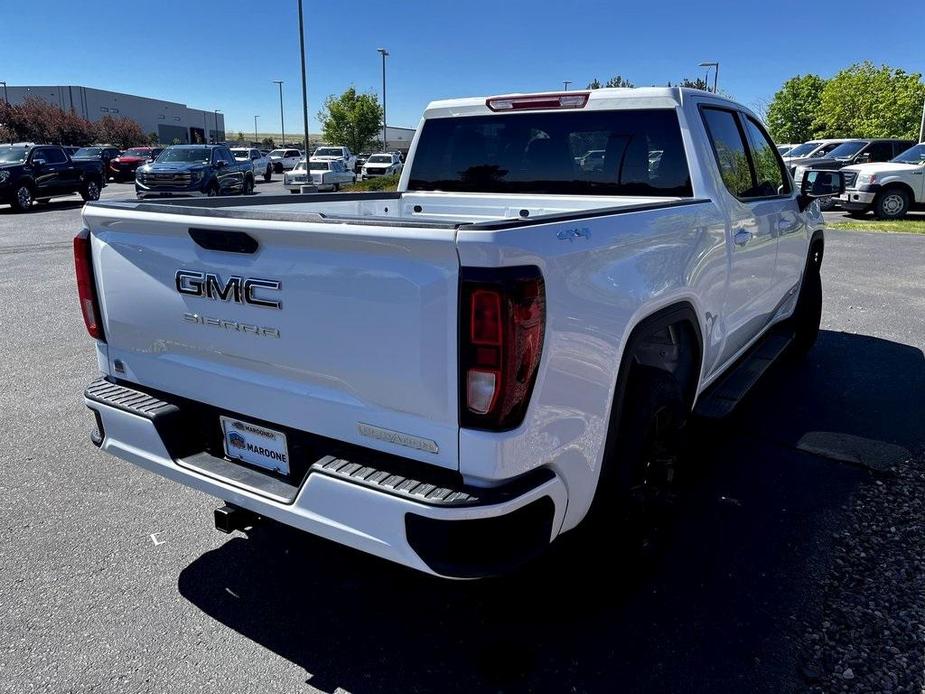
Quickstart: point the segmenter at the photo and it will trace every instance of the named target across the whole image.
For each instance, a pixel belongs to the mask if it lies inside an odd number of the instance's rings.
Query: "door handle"
[[[733,241],[736,245],[741,247],[746,245],[751,239],[753,235],[752,233],[744,229],[740,229],[735,233]]]

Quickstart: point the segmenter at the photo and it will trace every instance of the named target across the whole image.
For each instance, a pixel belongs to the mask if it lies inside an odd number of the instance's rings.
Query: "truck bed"
[[[350,193],[310,194],[295,199],[290,195],[202,198],[166,198],[153,201],[109,201],[92,203],[99,207],[198,216],[272,221],[323,222],[437,228],[476,228],[497,229],[506,226],[519,226],[671,206],[700,202],[688,198],[588,196],[551,196],[450,193],[366,192]]]

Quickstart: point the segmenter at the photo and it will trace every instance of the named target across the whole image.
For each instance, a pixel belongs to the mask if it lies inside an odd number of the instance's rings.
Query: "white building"
[[[156,132],[162,144],[219,141],[225,140],[224,116],[219,113],[191,108],[179,103],[73,85],[60,86],[7,86],[7,97],[12,105],[19,104],[30,96],[42,99],[68,111],[72,111],[90,121],[97,121],[107,115],[128,117],[138,122],[145,133]]]

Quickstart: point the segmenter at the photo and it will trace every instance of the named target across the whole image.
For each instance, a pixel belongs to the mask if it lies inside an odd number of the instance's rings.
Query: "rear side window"
[[[428,191],[553,194],[692,196],[690,176],[676,111],[667,109],[526,113],[434,119],[427,120],[423,126],[409,178],[409,190]]]
[[[724,184],[733,195],[740,198],[750,197],[753,186],[752,177],[743,136],[733,112],[714,108],[702,108],[703,116]]]
[[[40,156],[44,157],[49,164],[56,163],[63,163],[67,161],[66,156],[62,150],[58,148],[49,148],[44,150],[43,150]]]
[[[885,162],[892,158],[893,154],[892,155],[893,150],[892,143],[888,142],[874,142],[863,152],[869,155],[869,161],[874,162]]]
[[[744,122],[751,148],[751,155],[755,171],[755,186],[751,193],[750,197],[766,197],[790,194],[789,178],[785,174],[776,148],[770,139],[752,118],[745,116]]]

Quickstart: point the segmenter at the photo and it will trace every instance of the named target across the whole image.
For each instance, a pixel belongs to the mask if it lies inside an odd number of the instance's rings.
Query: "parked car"
[[[293,149],[274,149],[267,155],[273,167],[273,171],[277,173],[281,173],[285,170],[293,169],[302,160],[303,156],[299,150]]]
[[[252,164],[255,181],[258,176],[263,177],[264,182],[270,182],[272,179],[273,166],[269,158],[256,148],[232,148],[231,151],[234,157],[239,161],[248,161]]]
[[[302,185],[314,185],[319,190],[339,190],[342,185],[355,182],[357,178],[355,174],[346,170],[341,160],[316,160],[312,157],[307,164],[304,160],[298,164],[292,172],[284,174],[284,186],[292,193],[300,193]]]
[[[786,156],[789,152],[798,145],[794,143],[786,143],[784,144],[778,144],[777,149],[781,156]]]
[[[915,144],[913,140],[887,139],[852,139],[842,143],[821,157],[814,157],[796,166],[793,176],[796,186],[800,185],[806,171],[814,169],[821,170],[834,170],[855,164],[883,162],[889,161]],[[836,199],[828,198],[820,201],[820,207],[824,210],[830,209],[836,205]]]
[[[797,191],[758,116],[731,100],[695,89],[603,89],[562,94],[523,94],[433,102],[426,111],[399,191],[304,196],[289,205],[258,196],[243,209],[229,201],[175,200],[169,204],[89,203],[75,245],[80,305],[104,375],[84,391],[96,425],[92,440],[108,453],[225,501],[214,520],[225,533],[272,519],[431,574],[469,578],[508,571],[583,522],[593,505],[608,537],[662,495],[680,460],[681,433],[692,411],[709,418],[725,417],[778,356],[804,354],[817,339],[822,303],[823,219],[812,199],[841,192],[842,172],[811,172]],[[576,178],[574,158],[590,147],[605,149],[603,170]],[[657,170],[648,168],[651,151],[662,151]]]
[[[365,163],[362,169],[362,174],[363,178],[367,178],[379,176],[384,176],[400,174],[402,170],[403,165],[398,155],[393,153],[372,154]]]
[[[111,160],[109,164],[109,176],[118,182],[134,181],[137,168],[141,165],[155,159],[163,151],[163,147],[135,147],[127,150]]]
[[[910,209],[919,209],[925,207],[925,142],[912,146],[886,163],[871,163],[849,166],[842,169],[845,179],[846,190],[839,197],[840,206],[854,214],[863,214],[871,210],[880,219],[898,219],[904,217]]]
[[[142,199],[152,197],[183,197],[214,196],[234,193],[251,194],[254,189],[254,173],[250,161],[241,162],[235,159],[228,147],[221,145],[175,145],[165,148],[155,161],[141,166],[137,169],[135,186],[137,198]]]
[[[75,160],[70,157],[60,145],[24,145],[0,146],[0,203],[10,204],[15,211],[22,212],[29,210],[33,202],[46,203],[53,197],[77,193],[86,201],[99,200],[101,189],[106,185],[102,163],[94,159]]]
[[[815,140],[804,143],[795,147],[784,156],[783,160],[793,176],[797,166],[814,158],[823,157],[838,146],[847,141],[847,138],[839,139],[827,139]]]
[[[102,165],[105,179],[108,180],[114,176],[110,168],[110,162],[120,155],[120,150],[112,145],[93,145],[95,146],[83,147],[77,150],[71,158],[82,161],[91,160],[99,161]]]
[[[73,158],[77,151],[79,151],[80,147],[74,146],[63,146],[62,148],[67,154]]]
[[[347,170],[356,173],[356,156],[352,154],[349,148],[344,146],[322,146],[317,148],[310,158],[319,161],[329,161],[339,159],[343,161]]]

